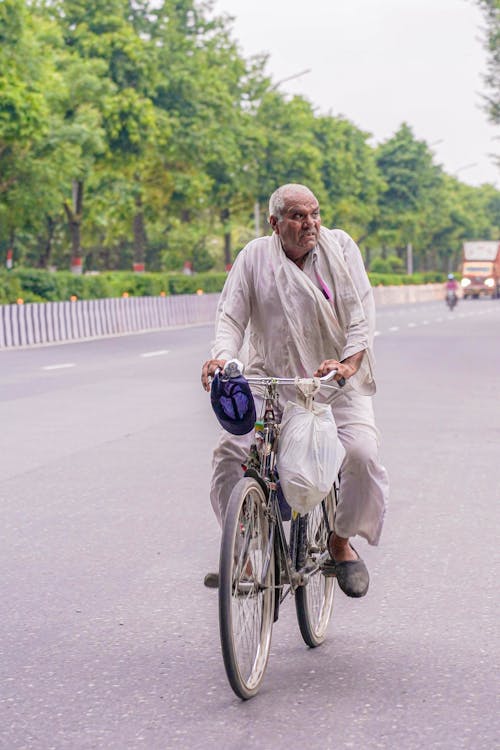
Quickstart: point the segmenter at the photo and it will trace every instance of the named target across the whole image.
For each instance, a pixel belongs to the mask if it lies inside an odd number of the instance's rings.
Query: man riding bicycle
[[[372,348],[375,319],[373,294],[358,247],[346,232],[322,228],[318,200],[307,187],[299,184],[287,184],[277,189],[270,198],[269,211],[273,235],[252,240],[238,255],[227,279],[219,302],[212,358],[205,362],[202,369],[202,382],[205,389],[210,390],[210,377],[229,360],[238,356],[246,360],[246,374],[258,376],[320,377],[336,369],[335,381],[344,386],[328,395],[319,395],[317,399],[330,403],[346,456],[342,465],[340,491],[334,529],[327,544],[331,558],[322,571],[337,578],[340,587],[349,597],[363,596],[368,589],[369,575],[365,565],[350,543],[350,537],[360,535],[372,545],[379,544],[388,494],[388,478],[378,456],[378,432],[375,426],[371,396],[375,391]],[[242,475],[242,466],[254,437],[251,433],[239,436],[223,433],[214,452],[211,503],[221,526],[232,489]],[[210,573],[205,580],[206,585],[217,585],[216,575]]]

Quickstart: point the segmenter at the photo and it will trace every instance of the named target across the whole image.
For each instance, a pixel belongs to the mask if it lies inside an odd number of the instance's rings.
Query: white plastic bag
[[[300,514],[305,514],[311,511],[331,490],[345,455],[345,450],[338,438],[336,425],[329,405],[312,403],[310,409],[289,400],[284,409],[281,426],[277,465],[280,482],[285,498],[291,507]]]

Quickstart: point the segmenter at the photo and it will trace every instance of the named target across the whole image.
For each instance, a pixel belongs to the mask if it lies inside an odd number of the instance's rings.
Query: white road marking
[[[71,368],[76,366],[75,363],[60,363],[62,364],[58,364],[43,366],[42,369],[45,370],[55,370],[60,369]]]
[[[399,326],[393,326],[388,329],[391,331],[397,331],[399,330]]]
[[[161,356],[169,353],[169,350],[157,350],[155,351],[154,351],[143,353],[140,356],[144,358],[159,356]]]
[[[417,324],[413,322],[409,323],[408,322],[408,327],[416,327]]]

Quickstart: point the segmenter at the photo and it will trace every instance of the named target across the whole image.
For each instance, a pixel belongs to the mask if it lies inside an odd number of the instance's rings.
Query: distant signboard
[[[493,261],[496,259],[500,243],[497,241],[471,241],[469,242],[465,242],[463,246],[464,252],[464,259],[469,260]]]

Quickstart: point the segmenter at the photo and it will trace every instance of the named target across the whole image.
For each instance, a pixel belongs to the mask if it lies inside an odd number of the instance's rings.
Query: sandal
[[[356,554],[359,559],[337,562],[333,558],[330,546],[330,542],[334,532],[332,530],[328,537],[327,546],[330,558],[325,561],[321,568],[323,574],[327,577],[336,577],[340,588],[346,595],[354,598],[358,598],[363,596],[367,593],[369,585],[369,574],[364,562],[351,544],[349,545]]]

